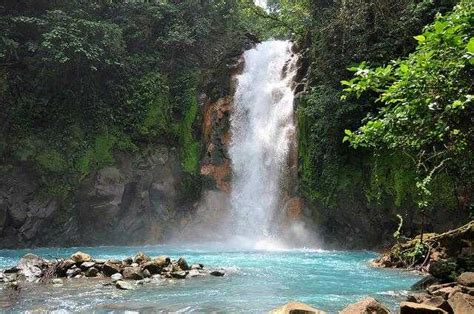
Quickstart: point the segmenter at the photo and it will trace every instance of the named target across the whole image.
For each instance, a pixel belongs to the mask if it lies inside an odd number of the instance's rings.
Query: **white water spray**
[[[296,70],[296,58],[291,51],[292,44],[288,41],[279,41],[271,40],[259,44],[253,49],[249,50],[244,53],[245,66],[242,74],[237,77],[237,86],[231,123],[232,140],[230,150],[233,172],[231,200],[233,221],[237,238],[249,239],[254,243],[272,241],[278,241],[278,236],[275,231],[274,225],[281,207],[281,188],[282,180],[288,168],[288,161],[290,146],[290,141],[295,131],[293,116],[294,93],[291,87]]]

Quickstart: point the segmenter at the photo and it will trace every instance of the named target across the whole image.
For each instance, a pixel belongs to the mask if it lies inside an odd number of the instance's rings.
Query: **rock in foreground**
[[[317,309],[310,306],[306,304],[295,301],[293,301],[274,309],[269,312],[269,314],[326,314],[326,312]]]
[[[389,309],[375,299],[370,297],[362,300],[356,303],[352,304],[348,306],[339,313],[344,314],[363,314],[367,313],[376,314],[388,314],[390,313]]]

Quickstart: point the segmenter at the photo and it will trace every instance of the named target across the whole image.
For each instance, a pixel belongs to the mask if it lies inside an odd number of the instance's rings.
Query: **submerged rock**
[[[348,306],[339,313],[341,314],[369,313],[378,314],[388,314],[390,313],[389,309],[375,299],[370,297],[362,300],[356,303],[352,304]]]
[[[225,272],[220,270],[213,270],[215,271],[211,271],[210,274],[210,275],[218,277],[221,277],[225,275]]]
[[[62,285],[63,283],[62,279],[58,278],[54,278],[52,281],[53,284],[56,285]]]
[[[310,306],[306,304],[294,301],[293,301],[274,309],[269,312],[269,314],[326,314],[326,312],[317,309]]]
[[[132,290],[136,288],[130,283],[122,280],[121,280],[120,280],[115,283],[116,288],[122,290]]]
[[[86,262],[90,262],[92,261],[92,257],[88,254],[79,251],[75,253],[71,256],[71,258],[75,263],[80,264]]]

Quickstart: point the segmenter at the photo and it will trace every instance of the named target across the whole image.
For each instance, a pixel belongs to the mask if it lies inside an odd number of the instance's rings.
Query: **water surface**
[[[121,291],[111,287],[102,287],[103,281],[71,279],[62,288],[51,285],[36,285],[24,288],[14,304],[8,304],[5,291],[0,290],[0,297],[5,311],[16,311],[39,310],[43,311],[120,312],[128,310],[150,312],[214,312],[263,313],[277,306],[292,300],[297,300],[329,312],[337,312],[347,305],[367,296],[373,296],[394,309],[408,288],[420,278],[414,273],[390,270],[373,269],[368,266],[368,261],[376,256],[372,252],[364,252],[304,250],[275,251],[237,251],[218,249],[188,248],[186,249],[174,246],[147,246],[141,247],[52,248],[25,250],[0,250],[0,269],[15,265],[21,256],[29,252],[48,258],[67,257],[78,250],[84,251],[96,258],[117,258],[122,259],[139,251],[143,251],[152,256],[167,254],[173,258],[185,256],[189,263],[203,262],[207,267],[222,267],[226,269],[227,275],[221,278],[211,277],[176,280],[149,284],[132,291]]]

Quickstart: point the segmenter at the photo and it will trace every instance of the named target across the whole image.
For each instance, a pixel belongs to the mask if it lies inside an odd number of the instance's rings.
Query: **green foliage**
[[[416,186],[419,193],[418,204],[421,209],[427,207],[432,195],[431,191],[433,175],[449,166],[450,172],[466,182],[474,182],[472,169],[465,171],[473,161],[470,151],[474,148],[474,130],[470,120],[473,114],[472,65],[474,54],[469,51],[469,43],[474,30],[474,6],[467,2],[461,2],[452,13],[443,16],[439,15],[434,23],[426,27],[422,35],[414,36],[418,43],[416,50],[405,59],[398,60],[387,66],[371,68],[364,63],[353,69],[355,73],[353,80],[341,82],[346,86],[345,92],[360,97],[369,92],[377,94],[376,102],[381,104],[375,114],[367,116],[365,122],[356,132],[346,131],[345,140],[349,140],[354,147],[365,146],[379,151],[390,150],[402,152],[412,160],[412,165],[418,176]]]
[[[224,69],[230,57],[240,54],[246,32],[254,32],[241,19],[244,7],[250,6],[250,2],[240,1],[102,1],[96,2],[59,0],[54,2],[30,1],[17,5],[8,3],[0,7],[0,101],[0,117],[3,159],[30,162],[45,177],[52,176],[55,180],[42,180],[46,191],[61,195],[90,173],[114,162],[114,150],[137,151],[151,143],[164,143],[178,148],[184,170],[193,175],[197,174],[200,156],[200,147],[196,130],[199,116],[198,93],[206,88],[204,80],[213,76],[213,71]]]

